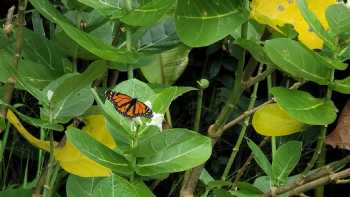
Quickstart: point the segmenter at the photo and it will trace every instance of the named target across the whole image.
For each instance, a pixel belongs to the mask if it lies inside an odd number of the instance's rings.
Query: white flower
[[[162,124],[164,119],[164,115],[160,113],[157,113],[153,112],[153,116],[151,120],[152,121],[145,124],[147,125],[151,125],[159,127],[160,131],[162,131]]]
[[[50,101],[53,95],[53,91],[52,90],[48,90],[47,93],[47,97],[49,101]]]

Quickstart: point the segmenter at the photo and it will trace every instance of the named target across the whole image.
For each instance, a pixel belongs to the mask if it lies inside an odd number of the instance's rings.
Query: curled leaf
[[[62,168],[68,172],[82,177],[92,177],[109,176],[112,174],[111,170],[103,166],[88,158],[84,155],[75,147],[69,142],[66,140],[63,146],[59,146],[57,142],[54,142],[55,147],[54,152],[55,159],[57,160]],[[102,115],[90,115],[84,119],[86,126],[82,130],[86,132],[98,141],[104,144],[112,149],[116,148],[116,145],[107,129],[106,125],[106,121]],[[46,151],[49,151],[50,148],[49,141],[40,140],[33,136],[22,124],[13,112],[9,108],[7,115],[8,120],[29,143],[36,147]]]
[[[342,111],[339,117],[336,128],[327,136],[326,140],[326,144],[330,145],[334,148],[339,147],[337,148],[350,150],[350,124],[349,126],[350,118],[350,100],[348,100],[348,101],[342,110]]]
[[[254,113],[252,121],[252,124],[255,130],[260,134],[266,136],[283,136],[292,134],[301,131],[304,126],[305,125],[292,117],[276,103],[273,104],[269,104],[261,108]]]

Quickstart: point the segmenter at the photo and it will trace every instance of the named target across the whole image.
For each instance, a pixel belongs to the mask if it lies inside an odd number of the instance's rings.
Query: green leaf
[[[350,10],[346,5],[339,3],[340,4],[335,4],[328,7],[326,11],[326,16],[330,27],[333,32],[337,34],[350,33]]]
[[[62,125],[51,123],[48,121],[31,117],[24,114],[20,112],[14,107],[5,103],[4,101],[0,99],[0,105],[2,105],[8,107],[17,114],[20,118],[21,119],[27,123],[36,127],[40,127],[46,129],[54,130],[59,131],[63,131],[64,129],[64,127]]]
[[[270,59],[267,55],[263,48],[258,42],[258,41],[253,40],[249,40],[238,38],[240,39],[236,39],[235,42],[237,44],[243,48],[249,51],[250,53],[254,58],[255,59],[261,63],[269,65],[271,65],[273,64]]]
[[[104,178],[97,184],[93,193],[93,197],[104,197],[108,196],[129,197],[154,197],[154,194],[143,184],[145,183],[137,182],[129,182],[125,179],[121,177],[116,175],[112,175],[112,176]]]
[[[253,40],[257,41],[260,40],[265,30],[265,25],[259,23],[254,20],[249,19],[248,21],[247,38],[249,40]],[[239,27],[235,29],[233,33],[231,33],[231,34],[234,39],[242,39],[241,36],[242,30],[242,26],[239,26]]]
[[[101,42],[99,39],[89,34],[82,31],[75,27],[63,16],[50,4],[48,0],[30,0],[33,6],[42,14],[50,20],[58,24],[64,31],[68,35],[76,42],[80,45],[85,48],[92,53],[104,59],[116,62],[125,63],[136,63],[138,56],[134,52],[129,52],[125,49],[119,49]]]
[[[48,121],[51,117],[55,122],[67,123],[71,118],[81,115],[93,104],[93,96],[89,90],[88,86],[83,87],[85,88],[78,89],[74,92],[70,92],[63,98],[59,100],[56,99],[55,102],[52,102],[43,108],[42,109],[42,114]],[[62,84],[64,84],[68,81],[74,81],[74,78],[81,76],[77,73],[69,73],[64,75],[56,80],[50,83],[43,91],[46,96],[46,100],[52,99],[53,95],[57,88],[62,89]],[[77,84],[68,84],[71,86],[76,86],[74,85],[80,86]],[[73,87],[67,87],[67,90]]]
[[[11,57],[6,51],[2,50],[0,50],[0,68],[2,72],[0,72],[0,75],[6,73],[10,76],[15,76],[16,80],[16,83],[17,87],[21,87],[21,88],[26,90],[32,95],[38,99],[43,105],[47,104],[47,100],[44,96],[43,94],[30,79],[32,79],[30,77],[26,77],[21,74],[11,66],[12,64]],[[31,65],[29,64],[24,64],[23,62],[25,61],[20,61],[23,65]],[[21,67],[21,63],[19,63],[19,67]]]
[[[348,64],[344,63],[339,60],[323,56],[317,53],[314,53],[319,59],[322,63],[324,65],[328,66],[328,68],[333,69],[341,70],[345,70],[348,66]]]
[[[152,105],[152,110],[157,113],[165,113],[166,111],[169,107],[172,101],[176,99],[178,97],[185,93],[197,89],[190,87],[178,87],[174,86],[172,87],[166,88],[162,90],[162,91],[150,98]]]
[[[173,0],[152,0],[150,1],[139,1],[140,6],[137,7],[128,12],[128,13],[120,18],[121,21],[129,25],[134,26],[148,26],[153,24],[159,20],[164,15],[165,15],[168,10],[173,6],[175,1]]]
[[[113,172],[125,175],[131,175],[132,171],[127,160],[116,152],[110,149],[106,146],[100,143],[90,136],[85,132],[75,128],[71,127],[66,131],[67,139],[85,155],[91,159],[104,166],[111,169]]]
[[[96,186],[102,178],[96,177],[81,177],[70,174],[67,180],[66,185],[66,189],[67,197],[92,197],[93,193],[94,190]]]
[[[19,188],[15,189],[9,189],[4,191],[0,191],[0,196],[5,197],[19,197],[17,196],[24,197],[32,197],[32,190],[31,188],[27,189],[23,188]]]
[[[94,0],[78,0],[79,2],[97,10],[98,11],[103,15],[105,16],[109,16],[112,18],[118,18],[124,15],[126,11],[126,6],[124,1],[117,0],[115,1]]]
[[[346,94],[350,94],[350,77],[347,77],[347,78],[340,80],[335,80],[335,81],[331,83],[329,87],[334,90],[341,93]]]
[[[278,185],[283,184],[287,181],[289,174],[291,173],[298,163],[300,159],[301,155],[302,147],[302,143],[297,141],[290,141],[280,146],[277,151],[273,159],[272,166],[272,179],[274,183],[274,185]]]
[[[90,86],[92,82],[96,79],[100,77],[105,73],[107,69],[106,65],[100,62],[100,61],[96,61],[89,65],[89,66],[82,74],[72,75],[72,77],[68,77],[53,90],[51,89],[52,93],[51,98],[48,98],[50,103],[54,106],[59,104],[60,103],[65,102],[65,99],[69,98],[69,96],[77,92],[86,87]],[[49,94],[50,89],[47,89],[47,93]]]
[[[174,17],[168,17],[163,20],[155,25],[147,28],[146,27],[140,28],[133,34],[132,39],[134,47],[137,51],[150,53],[154,53],[156,54],[164,51],[165,50],[169,50],[179,45],[180,41],[176,33],[175,22]]]
[[[330,75],[330,69],[326,65],[322,65],[322,63],[313,52],[297,42],[287,38],[276,38],[278,39],[267,40],[265,44],[264,50],[275,65],[279,67],[283,71],[287,72],[296,78],[304,78],[315,82],[321,85],[326,85],[329,83]]]
[[[37,89],[41,89],[48,85],[51,81],[59,77],[59,76],[64,73],[60,72],[56,72],[52,70],[46,65],[34,62],[30,60],[26,59],[21,60],[18,65],[18,70],[13,70],[12,65],[12,60],[14,56],[14,51],[12,54],[5,51],[6,50],[0,50],[0,70],[1,68],[0,77],[0,81],[7,82],[8,78],[13,75],[19,76],[21,81],[26,84],[23,86],[21,84],[23,83],[17,84],[17,88],[27,89],[26,87],[32,86]],[[29,82],[30,84],[26,83]]]
[[[112,43],[115,28],[119,28],[117,23],[113,21],[109,21],[104,17],[99,14],[98,11],[94,10],[87,12],[79,10],[75,10],[71,11],[68,11],[63,14],[75,27],[80,27],[82,21],[86,23],[87,27],[83,30],[90,35],[99,39],[103,43],[108,45]],[[86,49],[80,46],[80,45],[70,38],[70,36],[65,33],[63,29],[58,26],[55,31],[54,40],[57,45],[64,51],[64,53],[73,58],[78,58],[88,60],[95,60],[100,58],[91,53]]]
[[[326,125],[334,122],[336,118],[336,114],[337,110],[332,101],[327,99],[314,98],[312,95],[307,92],[302,91],[298,90],[291,90],[286,88],[278,87],[274,87],[271,92],[274,96],[277,102],[283,109],[287,111],[289,115],[301,122],[312,125]]]
[[[302,15],[308,24],[317,35],[319,37],[323,40],[326,45],[332,49],[334,49],[337,47],[334,45],[334,41],[332,38],[325,30],[317,18],[315,14],[311,11],[309,9],[307,5],[305,0],[297,0],[297,4],[300,11]]]
[[[223,38],[233,32],[233,30],[248,20],[248,16],[241,6],[238,2],[239,1],[221,0],[219,4],[217,1],[209,0],[204,1],[200,0],[178,0],[175,16],[176,20],[176,30],[181,40],[188,46],[195,47],[207,46]]]
[[[262,170],[269,176],[273,175],[272,174],[272,168],[271,163],[270,163],[265,155],[259,147],[251,140],[247,138],[246,137],[248,145],[251,150],[255,160]]]
[[[170,85],[174,83],[181,75],[186,68],[188,64],[188,56],[190,49],[183,45],[181,45],[173,49],[157,54],[155,59],[147,65],[141,68],[141,70],[146,79],[151,83],[166,84]]]
[[[233,193],[239,197],[258,197],[262,195],[264,193],[261,190],[254,186],[248,183],[244,182],[238,182],[237,187],[238,185],[238,191],[237,191]]]
[[[150,154],[149,156],[138,160],[136,166],[136,170],[139,175],[146,176],[150,176],[167,173],[183,171],[199,165],[205,162],[210,157],[212,148],[211,140],[207,137],[201,135],[196,132],[185,129],[170,129],[153,136],[138,146],[137,154],[145,156],[146,152]]]

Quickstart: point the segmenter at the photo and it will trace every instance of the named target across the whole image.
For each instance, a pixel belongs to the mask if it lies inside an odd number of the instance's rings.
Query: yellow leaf
[[[55,158],[59,163],[62,168],[68,172],[82,177],[90,177],[109,176],[112,174],[111,170],[101,165],[90,159],[84,155],[67,140],[62,146],[55,142],[54,154]],[[106,126],[106,122],[103,115],[90,115],[84,119],[86,126],[82,130],[87,132],[91,136],[98,141],[104,144],[111,149],[115,149],[116,145],[113,140]],[[9,121],[19,132],[26,140],[34,146],[49,152],[49,142],[38,139],[26,130],[14,113],[9,109],[7,113],[7,118]]]
[[[84,155],[75,147],[67,140],[65,144],[62,148],[55,148],[55,156],[56,160],[60,163],[61,167],[69,173],[84,177],[110,176],[112,174],[111,170],[101,165],[90,159]],[[86,126],[81,130],[85,131],[96,140],[102,143],[111,149],[115,149],[116,145],[113,140],[106,126],[106,121],[102,115],[90,115],[84,119]]]
[[[252,124],[257,133],[266,136],[280,136],[289,135],[301,131],[304,126],[304,124],[291,117],[286,111],[281,108],[278,104],[274,103],[275,104],[269,104],[264,106],[255,112],[252,120]]]
[[[298,8],[296,0],[253,0],[251,6],[251,17],[263,24],[269,25],[278,31],[280,27],[286,24],[290,24],[294,26],[295,30],[299,33],[298,38],[301,42],[307,46],[312,49],[321,49],[323,45],[323,41],[313,32],[310,30],[309,26],[302,16]],[[330,5],[335,4],[337,0],[308,0],[307,3],[310,10],[316,15],[318,19],[325,29],[328,29],[328,24],[325,15],[326,8]]]

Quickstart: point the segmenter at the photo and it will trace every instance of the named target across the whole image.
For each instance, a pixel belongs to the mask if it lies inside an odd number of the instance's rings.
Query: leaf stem
[[[233,148],[230,156],[228,161],[226,165],[223,173],[221,177],[222,180],[226,180],[229,172],[232,166],[234,160],[239,150],[241,144],[246,133],[246,131],[248,127],[250,119],[250,116],[247,116],[244,121],[244,123],[239,134],[239,136],[234,147]],[[254,109],[253,108],[256,102],[258,86],[259,86],[259,82],[254,85],[253,91],[251,94],[250,102],[248,108],[248,110]],[[258,74],[259,73],[260,74],[263,67],[263,65],[260,65]]]

